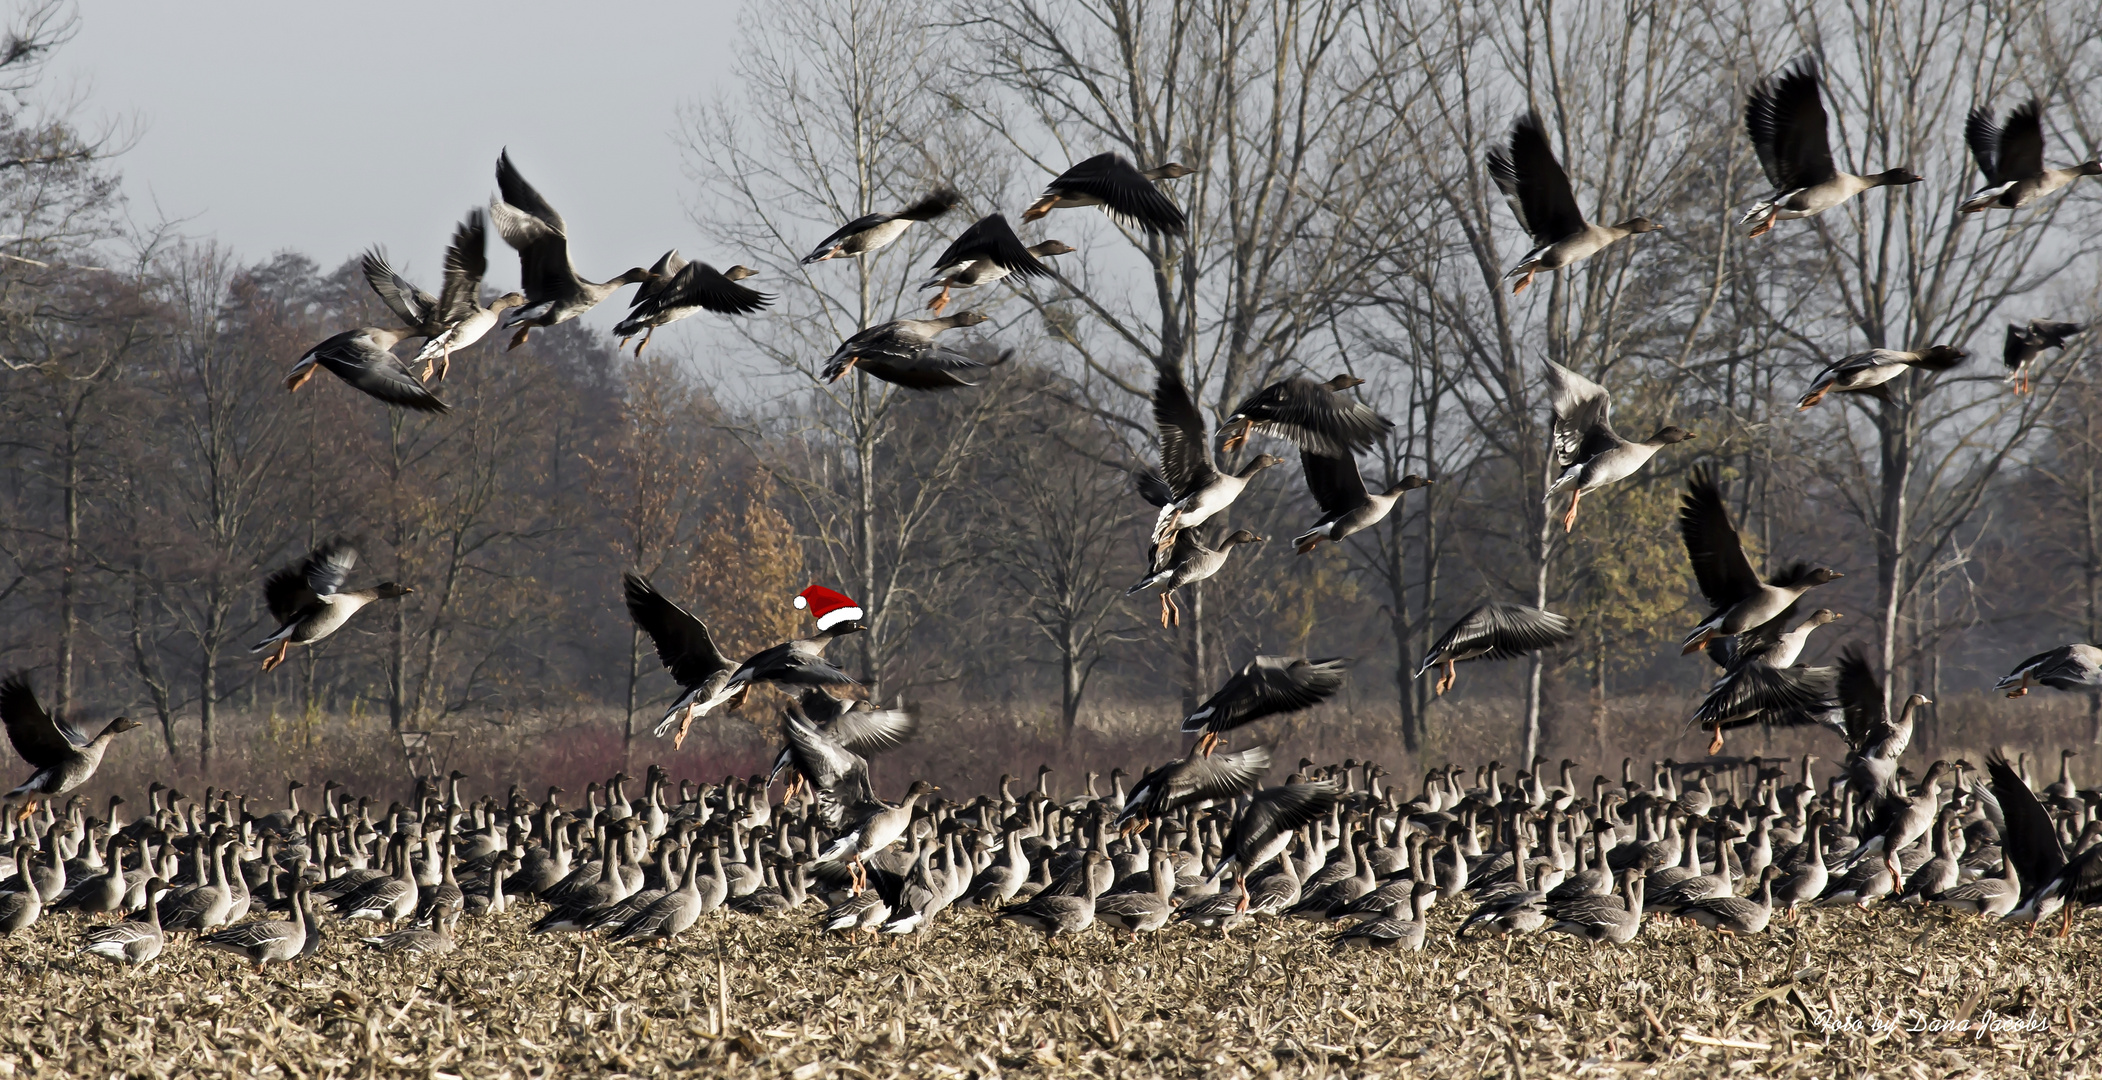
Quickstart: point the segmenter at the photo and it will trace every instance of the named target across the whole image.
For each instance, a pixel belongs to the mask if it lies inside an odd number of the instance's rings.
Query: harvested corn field
[[[2025,1076],[2093,1074],[2099,952],[2090,931],[2057,940],[1933,911],[1821,909],[1758,937],[1734,940],[1652,921],[1632,946],[1595,951],[1557,939],[1464,940],[1441,908],[1424,952],[1329,951],[1326,931],[1295,921],[1255,921],[1227,938],[1176,929],[1128,944],[1099,930],[1053,943],[965,912],[916,937],[864,945],[817,932],[808,910],[766,922],[712,914],[669,950],[529,938],[517,913],[463,924],[457,953],[401,959],[369,952],[339,923],[315,957],[261,973],[174,941],[160,960],[134,972],[70,955],[76,925],[50,919],[7,941],[8,1017],[0,1045],[0,1076],[500,1077],[705,1074],[800,1077],[1380,1075],[1467,1076]]]

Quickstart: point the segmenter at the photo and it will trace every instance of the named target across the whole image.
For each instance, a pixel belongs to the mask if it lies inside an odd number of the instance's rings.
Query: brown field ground
[[[711,915],[670,949],[608,949],[596,940],[527,938],[520,913],[463,925],[458,953],[411,960],[368,953],[340,923],[319,956],[259,975],[233,960],[173,941],[160,961],[134,973],[70,955],[76,922],[53,918],[0,943],[8,988],[0,1077],[481,1077],[729,1075],[802,1079],[981,1076],[1892,1077],[2073,1076],[2094,1074],[2102,948],[2090,927],[2063,941],[1932,912],[1824,910],[1755,938],[1728,940],[1653,920],[1632,947],[1592,951],[1563,938],[1456,941],[1446,908],[1424,953],[1330,953],[1320,927],[1268,921],[1225,940],[1179,928],[1130,944],[1098,930],[1048,946],[976,913],[949,913],[926,936],[869,945],[817,934],[812,906],[772,922]]]

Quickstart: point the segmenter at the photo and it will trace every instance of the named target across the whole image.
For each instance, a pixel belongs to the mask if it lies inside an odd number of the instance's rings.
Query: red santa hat
[[[840,623],[862,619],[866,613],[854,600],[839,592],[820,586],[812,585],[794,598],[794,606],[800,609],[807,608],[815,619],[820,630],[829,630]]]

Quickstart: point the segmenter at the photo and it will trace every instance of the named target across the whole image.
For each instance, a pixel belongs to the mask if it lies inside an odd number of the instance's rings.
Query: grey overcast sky
[[[117,160],[137,221],[182,217],[187,235],[217,238],[249,261],[296,249],[329,269],[371,243],[380,243],[426,287],[435,286],[442,247],[455,221],[494,192],[493,162],[503,146],[571,225],[573,258],[586,277],[605,277],[676,247],[701,258],[685,207],[692,201],[673,133],[676,107],[724,87],[735,44],[739,0],[562,3],[357,0],[352,3],[81,0],[78,33],[48,68],[50,95],[80,100],[79,122],[137,118],[136,145]],[[491,236],[491,285],[514,285],[518,268]]]

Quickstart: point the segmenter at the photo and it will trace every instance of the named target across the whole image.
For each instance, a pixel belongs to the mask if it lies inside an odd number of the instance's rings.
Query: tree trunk
[[[1883,403],[1879,413],[1880,461],[1877,543],[1877,605],[1885,703],[1887,709],[1897,682],[1895,667],[1903,599],[1904,548],[1908,541],[1909,511],[1907,489],[1913,454],[1911,404],[1914,387],[1908,385],[1902,393]]]
[[[1065,731],[1070,734],[1077,728],[1077,716],[1084,685],[1080,654],[1080,642],[1076,627],[1069,621],[1064,628],[1061,637],[1062,695],[1062,717]]]
[[[216,643],[207,646],[203,654],[200,669],[200,723],[199,768],[201,773],[208,773],[215,744],[214,728],[217,697],[216,662]]]
[[[75,429],[78,416],[70,416],[66,429],[63,492],[64,537],[61,564],[58,656],[53,715],[63,720],[69,718],[73,710],[72,692],[74,681],[77,622],[77,587],[76,568],[79,558],[79,450]]]
[[[1184,694],[1184,714],[1194,711],[1207,695],[1207,661],[1203,632],[1203,582],[1198,582],[1182,589],[1183,597],[1179,602],[1186,639],[1187,683]]]
[[[631,625],[628,674],[625,698],[625,718],[623,732],[623,772],[632,767],[632,748],[635,737],[635,720],[639,682],[641,675],[640,629]]]

